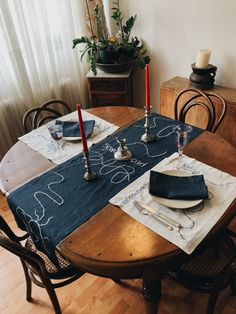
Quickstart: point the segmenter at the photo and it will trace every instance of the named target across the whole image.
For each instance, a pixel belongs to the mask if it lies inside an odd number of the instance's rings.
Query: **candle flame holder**
[[[91,166],[89,158],[89,151],[84,152],[83,150],[84,157],[85,163],[85,165],[86,171],[84,175],[84,179],[88,180],[86,181],[91,181],[95,179],[96,177],[96,173],[91,170]]]
[[[144,126],[145,128],[145,132],[141,137],[141,141],[146,142],[150,142],[154,140],[154,135],[150,133],[151,119],[151,108],[149,107],[145,107],[145,122]]]

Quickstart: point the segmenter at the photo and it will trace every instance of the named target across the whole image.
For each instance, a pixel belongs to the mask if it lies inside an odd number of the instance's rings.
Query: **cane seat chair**
[[[24,114],[23,119],[23,125],[25,133],[37,128],[38,127],[51,120],[58,118],[62,116],[66,113],[70,113],[71,111],[69,105],[65,102],[61,100],[57,99],[53,99],[42,104],[41,106],[32,108],[30,109]]]
[[[236,275],[236,247],[230,235],[225,232],[215,239],[214,244],[205,248],[201,253],[197,254],[187,262],[169,271],[168,274],[171,278],[185,287],[197,292],[204,293],[208,293],[209,295],[206,314],[210,314],[214,313],[214,311],[218,296],[221,291],[230,285],[232,294],[236,295],[235,279]]]
[[[18,237],[10,228],[1,215],[0,217],[0,245],[7,250],[20,258],[21,264],[22,264],[26,282],[26,300],[30,302],[32,298],[31,294],[32,290],[32,282],[41,287],[46,289],[56,314],[61,314],[61,309],[55,290],[57,288],[62,287],[76,280],[85,273],[74,267],[56,251],[58,265],[52,262],[47,255],[37,249],[28,234]],[[56,282],[52,282],[52,280],[59,280]],[[26,243],[23,246],[22,241]]]
[[[208,92],[204,92],[200,90],[193,88],[189,88],[181,91],[177,96],[175,100],[174,107],[174,115],[175,119],[183,122],[187,122],[186,121],[188,115],[193,109],[198,110],[201,108],[203,108],[207,116],[207,120],[205,130],[213,132],[217,132],[216,131],[222,122],[225,116],[227,108],[227,105],[224,99],[220,96],[216,94]],[[203,118],[204,113],[199,115]]]

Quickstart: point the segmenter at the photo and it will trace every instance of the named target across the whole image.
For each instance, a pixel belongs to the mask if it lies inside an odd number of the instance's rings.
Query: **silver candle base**
[[[84,175],[84,179],[89,180],[87,181],[91,181],[95,179],[96,177],[96,173],[91,170],[91,167],[89,157],[89,152],[87,151],[88,152],[83,152],[84,156],[85,163],[86,173]]]
[[[150,142],[154,140],[154,135],[150,133],[151,119],[151,112],[150,107],[145,107],[145,122],[144,126],[145,128],[145,132],[141,137],[141,141],[146,142]]]
[[[129,160],[132,158],[132,154],[128,149],[128,147],[124,144],[126,143],[126,139],[124,138],[120,139],[120,140],[116,138],[117,142],[118,142],[119,146],[117,150],[114,155],[114,158],[117,160],[122,160],[120,161]]]

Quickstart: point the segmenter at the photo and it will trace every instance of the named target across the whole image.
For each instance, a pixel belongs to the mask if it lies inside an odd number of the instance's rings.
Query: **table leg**
[[[143,281],[142,285],[143,289],[143,294],[144,298],[148,301],[147,304],[148,309],[149,309],[148,313],[157,313],[157,311],[159,306],[159,302],[161,298],[162,292],[162,287],[161,282],[164,277],[165,277],[166,271],[166,270],[157,265],[155,269],[148,269],[144,271],[143,277]]]
[[[150,302],[159,302],[162,293],[161,288],[161,281],[151,282],[153,283],[151,283],[147,281],[143,281],[142,285],[142,289],[143,295],[146,300]]]

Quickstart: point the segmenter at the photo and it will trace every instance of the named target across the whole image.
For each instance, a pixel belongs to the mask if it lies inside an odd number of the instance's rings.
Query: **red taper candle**
[[[145,72],[146,76],[146,108],[150,108],[150,92],[149,77],[149,64],[146,64]]]
[[[78,104],[76,105],[78,116],[79,125],[81,137],[82,138],[83,150],[84,152],[88,152],[87,140],[85,135],[83,119],[82,118],[81,109],[80,104]]]

